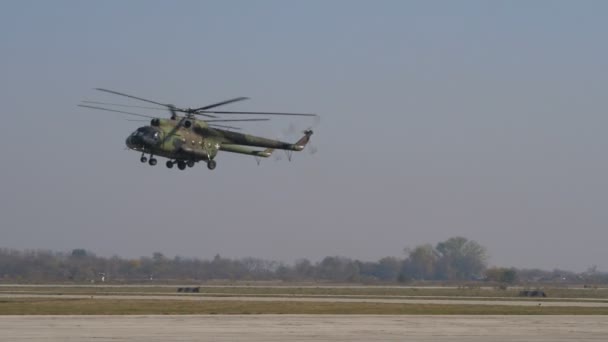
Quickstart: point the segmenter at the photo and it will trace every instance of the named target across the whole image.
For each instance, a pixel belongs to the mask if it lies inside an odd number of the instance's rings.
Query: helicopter
[[[285,150],[290,158],[292,151],[302,151],[309,141],[313,132],[310,128],[304,131],[304,135],[297,142],[292,143],[236,132],[240,127],[229,126],[223,123],[233,122],[269,121],[269,118],[259,118],[228,119],[217,116],[222,114],[239,115],[286,116],[305,116],[318,118],[318,114],[266,112],[219,111],[214,108],[249,99],[245,97],[238,97],[197,108],[180,108],[171,104],[167,104],[103,88],[94,88],[98,91],[153,104],[160,107],[141,106],[93,101],[83,101],[77,106],[93,109],[119,113],[150,119],[149,125],[140,127],[127,137],[125,141],[127,148],[141,153],[140,161],[154,167],[158,162],[155,157],[163,157],[167,159],[166,168],[173,168],[175,164],[179,170],[194,167],[197,162],[204,162],[209,170],[213,170],[217,167],[216,157],[220,151],[249,155],[254,156],[259,164],[259,158],[269,158],[275,149]],[[137,108],[152,110],[169,110],[170,118],[165,118],[109,108],[104,106],[113,106]]]

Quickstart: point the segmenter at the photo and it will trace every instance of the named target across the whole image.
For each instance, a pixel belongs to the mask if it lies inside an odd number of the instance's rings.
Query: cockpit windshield
[[[160,139],[160,132],[157,130],[151,127],[140,127],[130,135],[133,137],[143,137],[145,136],[150,137],[156,140]]]

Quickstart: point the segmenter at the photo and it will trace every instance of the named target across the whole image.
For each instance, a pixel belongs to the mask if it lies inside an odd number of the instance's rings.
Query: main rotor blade
[[[153,110],[159,110],[164,111],[167,109],[163,108],[152,107],[140,106],[132,105],[120,104],[103,102],[95,101],[84,100],[81,102],[85,103],[96,104],[113,106],[122,107],[133,108],[137,108]]]
[[[89,108],[106,111],[119,113],[136,116],[150,118],[154,118],[156,117],[141,114],[123,111],[110,109],[105,108],[101,107],[85,105],[80,104],[77,106],[82,107]]]
[[[108,93],[138,100],[154,104],[165,107],[172,111],[185,113],[189,114],[193,114],[193,112],[197,110],[179,108],[174,106],[170,104],[165,104],[135,96],[115,91],[102,88],[94,88],[96,90]],[[217,117],[209,114],[205,114],[201,113],[200,115],[213,118]],[[211,109],[212,108],[218,105],[225,104],[220,102],[219,104],[211,105]],[[238,99],[232,99],[234,100],[225,101],[226,103],[233,102]],[[207,107],[202,107],[205,108]]]
[[[232,111],[205,111],[199,111],[202,113],[226,114],[241,114],[262,115],[269,115],[290,116],[299,116],[318,117],[318,115],[317,114],[305,113],[294,113],[272,112],[254,112]]]
[[[196,112],[202,111],[231,103],[245,100],[250,99],[247,97],[239,97],[235,98],[220,102],[202,107],[193,110]]]
[[[170,105],[169,104],[165,104],[150,100],[123,93],[122,93],[115,91],[102,88],[95,88],[95,90],[126,97],[154,104],[166,107],[170,107]]]
[[[210,124],[209,127],[216,128],[221,128],[237,130],[241,130],[242,129],[238,127],[228,126],[226,125]]]
[[[176,109],[177,111],[182,112],[188,114],[194,114],[207,117],[213,118],[217,118],[219,117],[214,115],[203,113],[198,113],[194,111],[196,110],[184,110]]]
[[[235,122],[254,121],[267,121],[271,120],[266,118],[260,119],[254,118],[252,119],[227,119],[209,120],[203,120],[206,122]]]

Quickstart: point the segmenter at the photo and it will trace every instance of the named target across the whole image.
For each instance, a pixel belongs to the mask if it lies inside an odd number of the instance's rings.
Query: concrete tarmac
[[[404,316],[382,315],[166,315],[149,316],[0,316],[0,341],[28,342],[49,341],[75,341],[118,342],[122,341],[151,342],[179,341],[183,342],[198,341],[364,341],[526,341],[532,342],[553,341],[605,341],[608,334],[608,316]]]

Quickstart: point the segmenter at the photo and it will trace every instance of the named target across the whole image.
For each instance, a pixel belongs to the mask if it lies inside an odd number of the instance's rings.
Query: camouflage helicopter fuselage
[[[304,148],[313,132],[309,130],[305,131],[305,135],[294,144],[211,127],[204,121],[189,117],[182,117],[176,116],[169,119],[162,119],[156,118],[151,120],[150,125],[141,127],[132,133],[126,140],[127,147],[142,153],[141,162],[148,162],[152,165],[156,164],[155,156],[160,156],[169,159],[166,164],[170,169],[175,163],[182,171],[186,166],[193,167],[195,162],[206,161],[209,169],[214,169],[216,165],[214,159],[220,151],[224,151],[251,155],[257,157],[269,157],[274,149],[279,149],[291,151],[300,151]],[[150,154],[149,161],[144,154]]]

